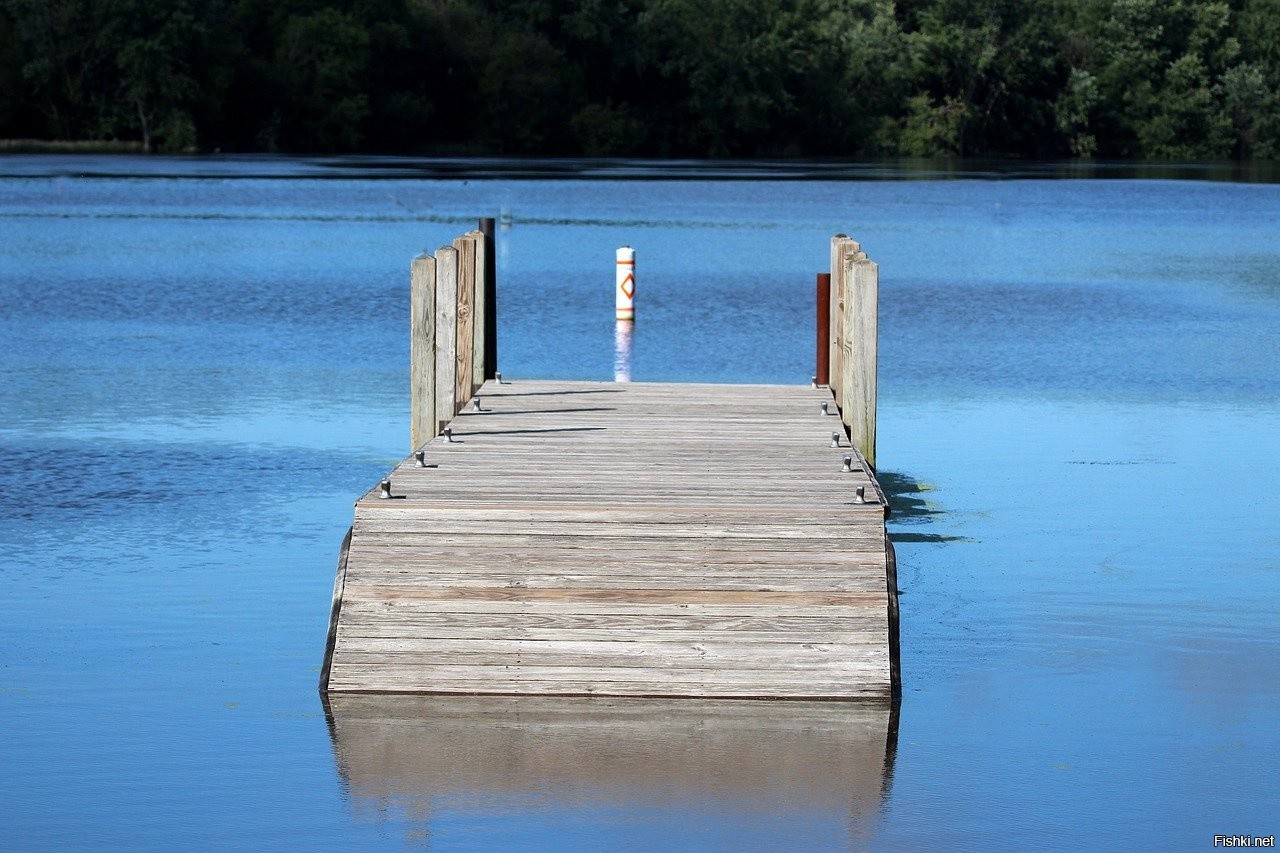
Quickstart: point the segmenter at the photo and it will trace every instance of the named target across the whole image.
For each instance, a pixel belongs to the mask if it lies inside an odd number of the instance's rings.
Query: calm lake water
[[[1082,180],[1070,169],[931,172],[695,164],[541,164],[253,159],[186,160],[0,156],[0,721],[0,834],[7,849],[1028,849],[1212,849],[1214,835],[1280,833],[1280,185],[1108,172]],[[613,378],[613,249],[635,246],[639,285],[633,379],[807,383],[812,372],[813,275],[826,267],[829,235],[850,232],[881,265],[880,458],[899,561],[904,694],[895,725],[877,711],[628,704],[335,706],[329,719],[316,690],[338,548],[356,498],[408,451],[408,267],[411,256],[446,243],[482,216],[499,216],[500,368],[506,377]]]

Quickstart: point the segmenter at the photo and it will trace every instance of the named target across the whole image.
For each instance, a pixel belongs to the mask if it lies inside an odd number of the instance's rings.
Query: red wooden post
[[[818,385],[825,385],[829,383],[830,333],[830,273],[818,273],[816,287],[816,366],[814,383]]]

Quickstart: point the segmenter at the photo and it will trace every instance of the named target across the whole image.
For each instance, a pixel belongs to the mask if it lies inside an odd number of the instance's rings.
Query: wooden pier
[[[892,546],[885,533],[886,503],[864,454],[850,445],[847,426],[826,386],[766,386],[520,381],[504,383],[458,383],[450,421],[429,414],[439,432],[360,500],[340,560],[321,688],[328,693],[510,694],[813,699],[887,698],[898,691],[896,580]],[[436,333],[435,349],[451,353],[435,364],[451,364],[459,347]],[[458,357],[458,372],[481,379],[485,372]],[[453,378],[435,377],[437,387],[454,389]]]

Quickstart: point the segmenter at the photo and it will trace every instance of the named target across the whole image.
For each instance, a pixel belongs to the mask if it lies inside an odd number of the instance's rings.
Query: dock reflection
[[[403,825],[409,838],[439,838],[441,828],[433,824],[469,810],[490,815],[553,810],[572,823],[574,813],[647,814],[669,810],[715,822],[718,816],[730,823],[746,814],[786,832],[785,823],[834,826],[852,842],[869,835],[889,790],[896,749],[898,707],[889,703],[608,699],[586,698],[330,695],[326,706],[336,761],[356,817]]]

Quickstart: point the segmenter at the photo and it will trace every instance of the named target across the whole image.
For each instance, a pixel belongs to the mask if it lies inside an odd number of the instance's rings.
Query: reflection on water
[[[614,378],[616,382],[631,382],[632,351],[634,328],[634,320],[617,320],[615,330],[615,345]]]
[[[408,838],[440,838],[463,830],[471,843],[519,839],[522,815],[534,811],[582,828],[601,821],[626,824],[629,838],[644,838],[636,824],[644,824],[656,842],[673,814],[698,824],[753,825],[753,846],[768,845],[761,831],[792,842],[819,828],[828,845],[833,827],[854,843],[871,835],[888,792],[896,752],[897,708],[885,703],[712,701],[526,697],[331,696],[327,703],[334,753],[357,818],[403,823]]]

